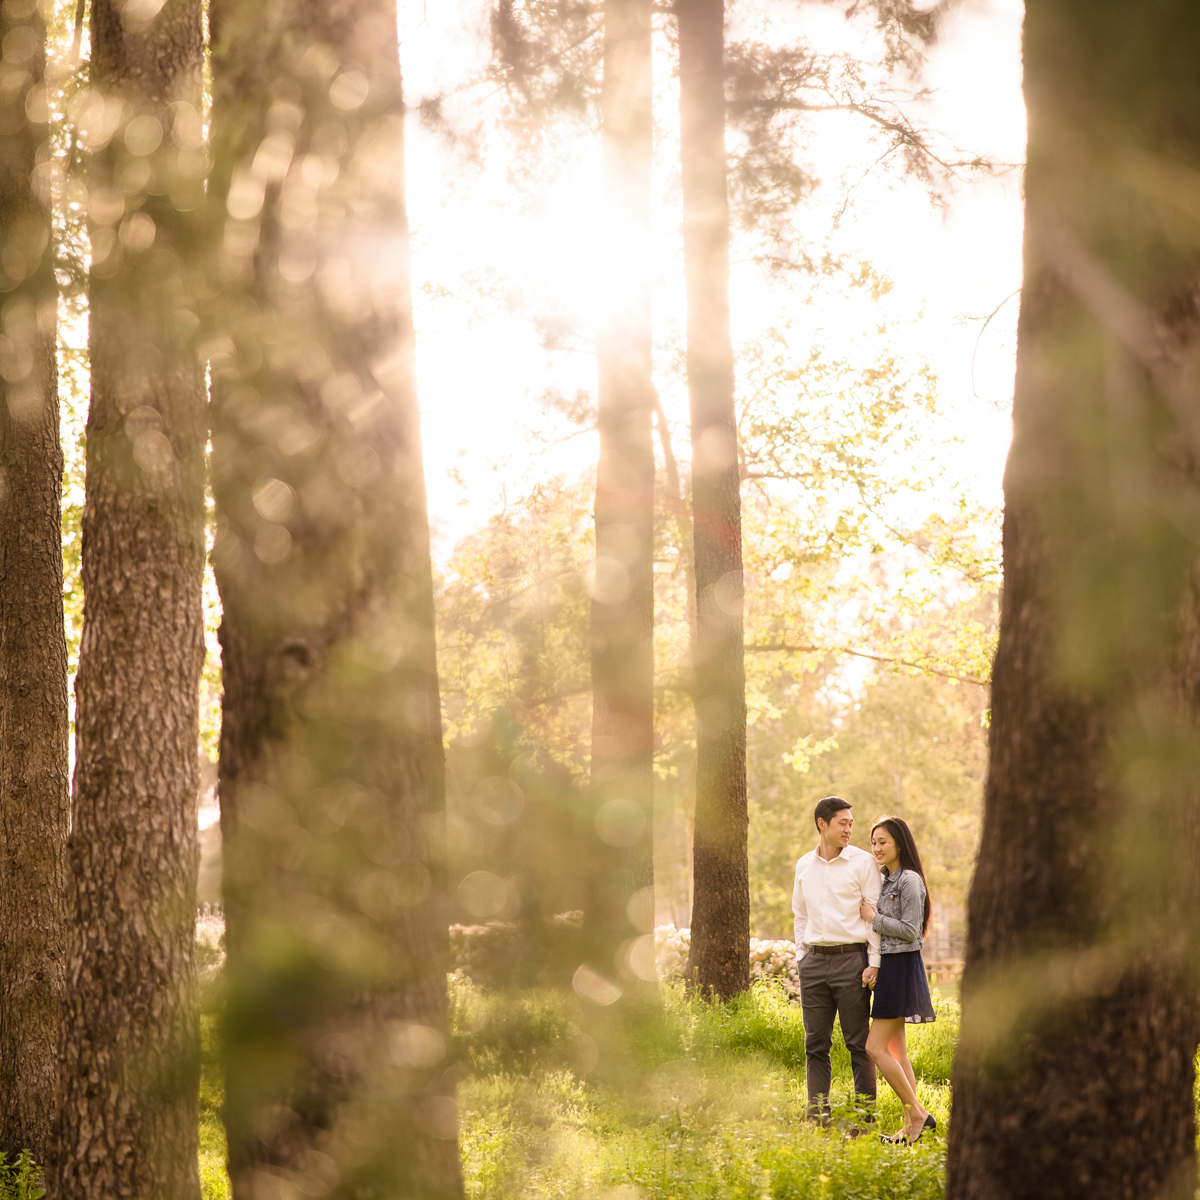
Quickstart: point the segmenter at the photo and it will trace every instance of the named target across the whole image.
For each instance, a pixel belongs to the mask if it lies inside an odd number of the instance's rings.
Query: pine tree
[[[1200,1030],[1195,996],[1197,784],[1195,748],[1200,727],[1199,545],[1191,517],[1200,496],[1196,371],[1200,332],[1196,285],[1200,216],[1187,199],[1200,163],[1200,83],[1191,49],[1200,33],[1200,9],[1181,0],[1133,10],[1117,0],[1029,0],[1024,31],[1025,94],[1029,117],[1023,292],[1019,324],[1013,442],[1005,475],[1004,580],[981,847],[970,897],[962,1034],[956,1062],[947,1196],[952,1200],[1031,1194],[1093,1200],[1133,1196],[1192,1197],[1195,1186],[1194,1059]]]
[[[198,1200],[198,1016],[195,989],[194,930],[196,909],[199,682],[204,653],[201,590],[204,560],[205,388],[196,349],[188,264],[196,265],[191,212],[200,194],[186,179],[186,150],[199,135],[203,38],[200,0],[169,0],[164,6],[93,0],[91,28],[93,104],[103,104],[104,120],[93,125],[88,178],[92,252],[89,341],[92,392],[87,424],[86,501],[83,523],[84,624],[76,689],[77,756],[73,789],[67,1015],[62,1040],[58,1117],[48,1187],[55,1196]]]
[[[585,915],[601,972],[614,970],[613,954],[630,935],[630,916],[646,932],[653,917],[653,884],[653,592],[654,484],[651,292],[647,250],[650,234],[652,142],[651,3],[647,0],[606,0],[604,8],[604,72],[601,111],[608,228],[616,287],[602,318],[597,340],[599,452],[595,506],[596,553],[591,626],[593,692],[591,782],[597,832],[602,845]],[[634,894],[640,891],[635,912],[628,911]]]
[[[60,445],[55,344],[57,298],[48,197],[36,183],[38,165],[49,157],[46,116],[37,103],[45,72],[45,24],[32,0],[0,7],[0,43],[7,47],[5,61],[19,83],[0,90],[0,332],[0,836],[0,1149],[11,1155],[28,1148],[42,1162],[49,1149],[57,1071],[57,1041],[64,987],[65,892],[64,861],[69,816],[67,748],[67,658],[63,624],[60,495],[63,457]]]
[[[415,383],[396,9],[382,0],[356,0],[334,7],[315,0],[218,0],[211,7],[214,96],[213,254],[218,287],[213,358],[213,484],[218,524],[213,560],[222,597],[223,717],[219,772],[228,952],[224,1048],[230,1174],[235,1198],[275,1194],[461,1196],[448,1024],[441,721],[434,648],[431,568]]]
[[[739,470],[729,303],[729,211],[726,184],[724,22],[724,0],[681,0],[678,6],[683,223],[687,290],[687,368],[691,415],[693,524],[697,625],[694,655],[697,750],[696,810],[693,861],[694,888],[688,973],[699,989],[726,1000],[749,986],[749,884],[747,850],[746,719],[742,608],[743,592]]]

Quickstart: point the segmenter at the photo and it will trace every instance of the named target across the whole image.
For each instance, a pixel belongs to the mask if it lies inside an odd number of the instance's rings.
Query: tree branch
[[[820,653],[843,654],[858,657],[885,664],[903,666],[941,677],[978,686],[988,686],[987,681],[979,678],[941,670],[905,659],[874,654],[869,652],[842,647],[826,647],[814,645],[802,645],[783,643],[769,643],[765,644],[747,644],[743,647],[746,652],[767,653]]]
[[[903,143],[921,152],[948,172],[961,168],[983,168],[993,166],[987,158],[978,156],[969,160],[949,162],[935,154],[917,130],[904,119],[889,118],[870,106],[851,102],[816,103],[802,100],[772,99],[750,100],[752,99],[728,101],[727,110],[732,113],[760,110],[818,112],[851,112],[870,120],[895,136]]]

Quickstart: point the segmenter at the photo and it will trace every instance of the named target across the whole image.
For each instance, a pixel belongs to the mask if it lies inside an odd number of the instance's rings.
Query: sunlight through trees
[[[1027,0],[1021,63],[1018,2],[626,0],[4,0],[0,5],[0,1199],[260,1200],[567,1196],[582,1200],[1025,1195],[1191,1197],[1196,1177],[1195,848],[1195,112],[1189,8]],[[887,929],[884,957],[904,954],[902,879],[876,914],[867,830],[890,811],[918,842],[935,911],[907,959],[924,1021],[888,1044],[912,1069],[873,1100],[839,1033],[826,1037],[811,992],[820,954],[850,952],[853,1017],[874,977],[848,930]],[[830,935],[809,933],[792,881],[814,840],[813,805],[833,794],[856,868]],[[829,1115],[805,1090],[831,1045]]]

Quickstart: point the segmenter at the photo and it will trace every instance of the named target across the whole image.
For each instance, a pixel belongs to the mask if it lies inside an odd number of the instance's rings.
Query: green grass
[[[909,1047],[923,1103],[938,1117],[939,1131],[912,1150],[882,1145],[872,1131],[854,1141],[845,1135],[853,1122],[849,1057],[838,1034],[834,1045],[834,1121],[831,1129],[818,1130],[805,1121],[803,1029],[800,1014],[777,988],[760,986],[725,1007],[687,998],[680,988],[663,987],[661,1005],[648,998],[601,1009],[563,992],[488,993],[453,980],[451,997],[458,1058],[461,1144],[469,1200],[585,1200],[873,1200],[941,1200],[944,1184],[944,1134],[950,1115],[949,1077],[958,1024],[958,1002],[935,995],[938,1023],[909,1030]],[[215,1016],[202,1017],[203,1065],[200,1104],[200,1172],[204,1200],[229,1200]],[[881,1080],[876,1129],[891,1132],[901,1125],[900,1103]]]
[[[940,1125],[913,1150],[883,1145],[872,1132],[853,1141],[845,1133],[854,1125],[849,1057],[838,1033],[834,1042],[834,1122],[823,1131],[806,1122],[802,1017],[777,988],[760,986],[725,1007],[687,998],[680,988],[663,986],[661,1006],[648,999],[601,1010],[563,992],[488,993],[452,979],[451,1002],[459,1076],[460,1142],[468,1200],[877,1200],[941,1200],[944,1189],[944,1137],[950,1121],[950,1074],[959,1021],[958,1001],[935,991],[936,1024],[908,1029],[908,1043],[922,1101]],[[215,1015],[202,1017],[203,1062],[200,1101],[200,1173],[204,1200],[229,1200]],[[890,1133],[902,1122],[899,1101],[881,1079],[875,1128]],[[22,1191],[0,1163],[0,1200],[33,1200],[36,1190]],[[1200,1069],[1195,1094],[1200,1109]]]
[[[834,1128],[819,1131],[804,1120],[803,1031],[799,1013],[775,988],[758,988],[724,1008],[687,998],[677,989],[663,988],[664,1006],[633,1006],[629,1012],[599,1010],[562,993],[486,994],[456,983],[452,1007],[466,1074],[458,1086],[467,1195],[474,1200],[542,1197],[686,1200],[736,1198],[866,1200],[870,1197],[940,1199],[943,1189],[944,1133],[949,1117],[949,1073],[959,1014],[956,1002],[937,998],[938,1024],[909,1030],[909,1046],[923,1102],[939,1119],[939,1137],[927,1135],[915,1150],[882,1145],[872,1133],[852,1141],[849,1056],[839,1038],[834,1046]],[[889,1089],[881,1084],[876,1128],[891,1132],[901,1124],[900,1104]]]
[[[200,1093],[199,1170],[203,1200],[230,1200],[230,1187],[225,1167],[226,1141],[221,1115],[223,1096],[223,1078],[219,1062],[215,1016],[205,1013],[201,1018],[201,1038],[202,1058]]]

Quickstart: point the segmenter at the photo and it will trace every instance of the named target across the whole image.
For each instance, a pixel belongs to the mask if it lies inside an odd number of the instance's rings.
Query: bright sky
[[[540,476],[583,470],[596,452],[590,436],[540,450],[530,431],[556,432],[537,400],[544,390],[594,389],[595,360],[587,350],[546,352],[531,325],[469,286],[516,287],[548,310],[563,310],[586,329],[605,287],[605,257],[599,238],[601,190],[596,149],[581,141],[565,179],[546,196],[519,196],[505,182],[502,163],[477,176],[454,166],[443,144],[411,122],[407,186],[413,226],[420,382],[431,515],[441,552]],[[943,209],[932,206],[922,187],[876,173],[857,189],[835,244],[870,262],[896,285],[878,310],[859,300],[822,304],[817,318],[750,264],[734,268],[735,339],[749,338],[768,325],[794,316],[799,336],[819,336],[834,347],[886,319],[898,349],[913,360],[927,358],[941,380],[941,402],[962,445],[947,468],[983,502],[995,504],[1008,443],[1022,221],[1019,173],[1015,169],[958,186]],[[1024,157],[1025,117],[1020,87],[1020,0],[968,0],[954,12],[931,56],[924,83],[934,95],[906,111],[965,150],[1015,165]],[[467,77],[487,56],[486,7],[477,0],[401,0],[401,51],[409,103]],[[658,278],[655,318],[664,342],[677,335],[683,316],[677,198],[662,207],[650,252]],[[818,135],[810,154],[820,178],[857,177],[872,155],[862,123],[836,116]],[[793,9],[805,34],[822,50],[854,49],[856,37],[833,6],[812,4]],[[671,420],[686,424],[686,400],[665,345],[656,363],[660,389]],[[673,87],[664,43],[655,67],[666,99]],[[819,196],[813,208],[814,227],[828,219]],[[662,130],[662,157],[669,157],[674,130]]]

